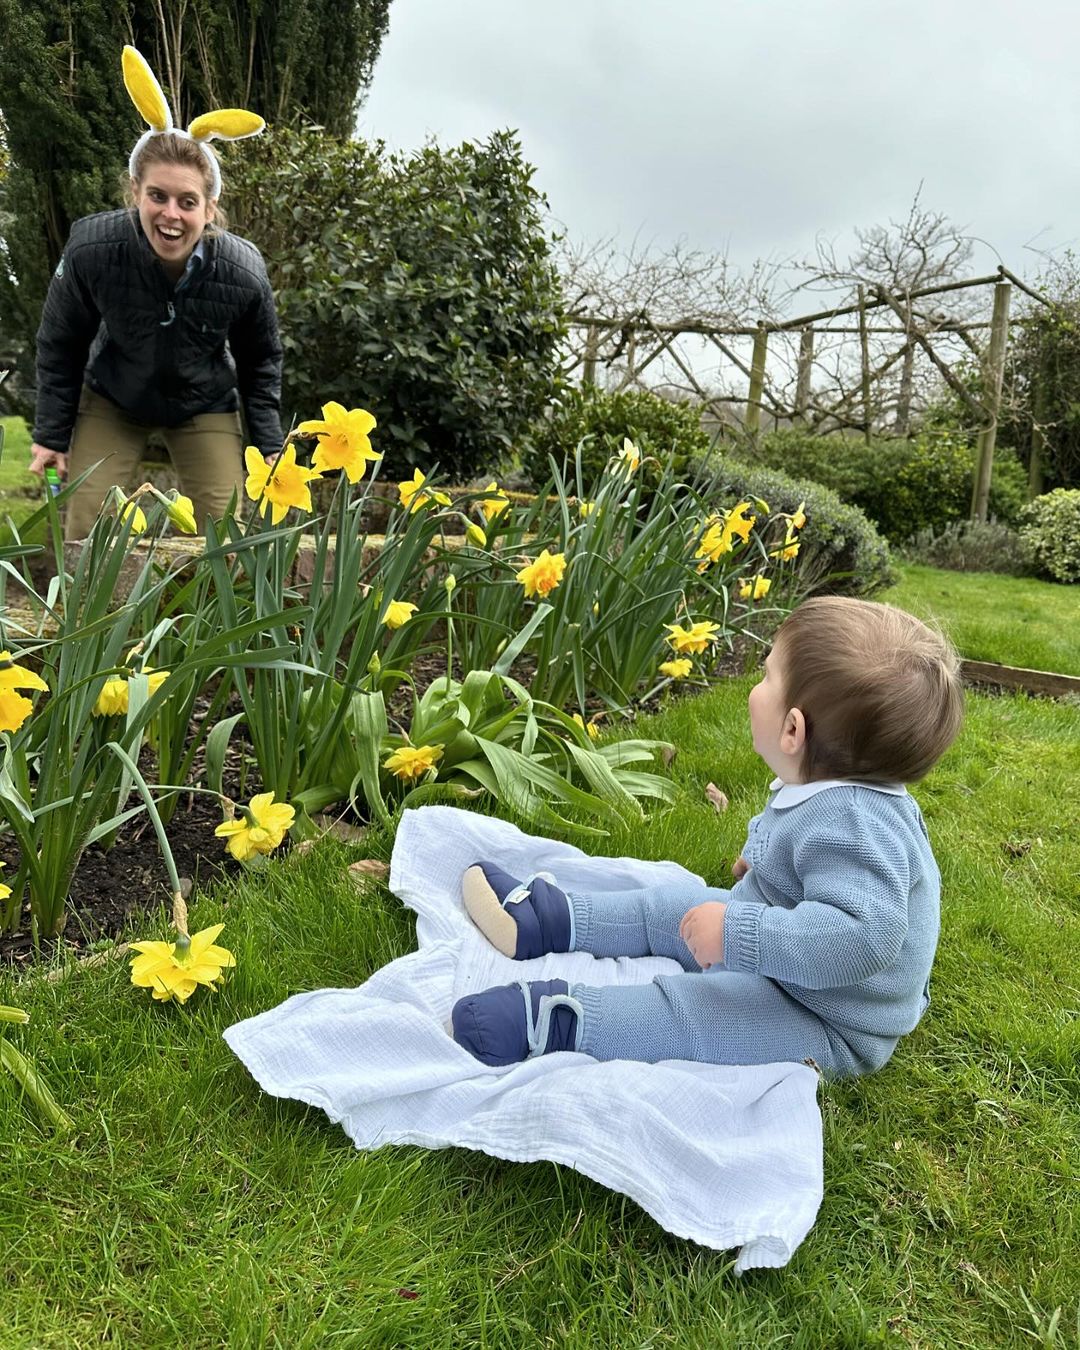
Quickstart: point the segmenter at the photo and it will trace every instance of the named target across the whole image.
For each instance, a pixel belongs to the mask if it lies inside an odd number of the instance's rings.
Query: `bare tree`
[[[951,329],[975,318],[981,299],[972,292],[956,291],[943,305],[941,295],[919,299],[917,292],[958,280],[973,252],[973,240],[943,214],[921,205],[921,184],[904,219],[855,230],[856,248],[845,261],[837,256],[835,241],[819,237],[815,257],[802,265],[809,274],[796,291],[827,291],[842,302],[856,303],[860,293],[874,301],[889,297],[889,308],[908,333],[899,359],[875,379],[876,402],[870,418],[886,419],[892,413],[892,430],[900,436],[908,432],[914,407],[940,386],[940,369],[935,362],[923,362],[917,383],[916,356],[927,353],[929,339],[947,325]],[[849,343],[820,347],[816,363],[832,384],[851,385],[852,352]],[[867,358],[875,369],[888,357],[880,343],[869,338]],[[975,345],[961,334],[949,334],[955,356]]]

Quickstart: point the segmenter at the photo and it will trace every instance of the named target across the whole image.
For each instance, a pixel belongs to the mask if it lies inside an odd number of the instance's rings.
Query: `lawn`
[[[1065,584],[985,573],[962,573],[911,564],[899,566],[901,584],[875,597],[900,606],[926,619],[938,619],[950,634],[965,658],[1080,676],[1080,644],[1076,635],[1080,622],[1080,588]]]
[[[223,1028],[306,988],[355,984],[414,944],[411,917],[380,885],[359,892],[344,874],[355,852],[329,842],[196,901],[192,926],[224,920],[239,967],[223,992],[183,1007],[155,1005],[129,985],[122,962],[73,971],[56,983],[0,977],[0,1000],[29,1008],[34,1023],[13,1031],[79,1125],[74,1142],[47,1137],[5,1082],[0,1083],[0,1136],[5,1142],[0,1229],[8,1292],[0,1304],[0,1343],[6,1347],[165,1346],[683,1346],[1076,1346],[1080,1341],[1080,1176],[1080,1023],[1076,1019],[1080,941],[1078,713],[1070,704],[971,694],[963,736],[918,793],[944,874],[943,932],[929,1015],[878,1077],[821,1089],[826,1155],[825,1198],[817,1224],[785,1270],[734,1277],[731,1258],[669,1236],[633,1204],[563,1166],[507,1164],[476,1153],[396,1147],[361,1155],[320,1112],[263,1096],[220,1039]],[[646,829],[614,837],[594,851],[677,858],[717,882],[726,875],[769,776],[747,744],[745,677],[637,723],[636,733],[667,737],[681,748],[672,770],[685,790],[684,804]],[[702,797],[709,779],[729,792],[732,807],[719,817]]]
[[[9,516],[17,526],[41,504],[43,497],[42,481],[28,471],[30,436],[25,421],[16,417],[2,417],[0,421],[4,434],[2,455],[0,459],[0,543],[11,542],[11,533],[6,521]],[[44,528],[26,542],[44,542]]]

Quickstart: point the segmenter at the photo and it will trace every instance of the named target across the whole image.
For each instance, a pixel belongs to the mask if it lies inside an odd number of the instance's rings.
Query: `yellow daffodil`
[[[485,516],[485,520],[489,524],[506,510],[509,506],[509,498],[499,490],[496,482],[492,481],[484,491],[497,494],[479,502],[480,509]]]
[[[626,468],[631,475],[640,466],[641,458],[638,448],[633,441],[628,438],[624,438],[623,445],[618,458],[619,465]]]
[[[391,630],[396,630],[405,624],[417,610],[417,606],[411,602],[391,601],[388,605],[381,621]]]
[[[196,535],[198,531],[192,498],[177,492],[173,494],[165,500],[166,511],[171,524],[182,533],[188,535]]]
[[[768,594],[772,583],[770,579],[758,574],[751,580],[743,580],[739,587],[739,595],[741,599],[751,599],[755,601],[763,598]]]
[[[359,408],[347,410],[340,404],[332,401],[322,407],[322,420],[303,421],[297,428],[297,435],[318,437],[318,445],[312,460],[314,468],[321,472],[343,470],[350,483],[355,483],[363,477],[368,462],[376,462],[383,456],[372,449],[369,434],[377,425],[375,417],[367,411]]]
[[[689,658],[677,658],[662,662],[659,666],[660,673],[676,680],[687,678],[692,671],[693,663]]]
[[[166,1001],[174,998],[181,1002],[185,1002],[200,984],[214,989],[224,978],[224,970],[237,964],[231,952],[213,944],[225,925],[218,924],[172,943],[160,941],[132,942],[129,948],[137,953],[131,965],[131,983],[137,987],[151,988],[154,1000]]]
[[[695,556],[714,563],[722,556],[732,551],[736,539],[745,543],[756,521],[756,516],[751,513],[751,501],[742,501],[722,518],[717,515],[709,516]]]
[[[790,518],[790,527],[793,529],[800,529],[804,527],[807,519],[804,511],[805,501],[802,501]]]
[[[120,521],[125,522],[130,521],[130,530],[132,535],[138,535],[146,531],[147,525],[146,515],[134,500],[128,500],[124,505],[120,513]]]
[[[524,587],[525,596],[531,598],[536,596],[545,597],[558,586],[563,576],[566,565],[565,555],[561,553],[553,555],[545,548],[534,562],[518,572],[516,578]]]
[[[590,739],[594,740],[598,739],[600,735],[600,731],[596,724],[590,720],[586,725],[580,713],[574,713],[571,718],[580,728],[586,732]]]
[[[34,711],[32,701],[14,691],[18,689],[31,689],[47,691],[48,687],[41,677],[16,663],[8,651],[0,651],[0,731],[16,731]]]
[[[12,893],[12,888],[4,883],[0,883],[0,900],[7,899]],[[0,861],[0,869],[6,866],[5,862]]]
[[[596,508],[596,501],[580,500],[578,506],[578,514],[581,519],[587,519],[593,514]]]
[[[409,508],[410,514],[421,508],[436,504],[448,508],[451,504],[450,499],[446,494],[426,487],[426,477],[418,467],[414,472],[413,479],[398,483],[400,504]]]
[[[709,645],[715,641],[720,628],[718,624],[707,621],[699,621],[693,623],[689,629],[677,624],[668,624],[669,636],[665,639],[677,653],[703,653]]]
[[[779,558],[782,562],[795,558],[799,553],[801,542],[796,535],[794,521],[792,519],[787,529],[782,547],[771,551],[769,556]]]
[[[466,539],[475,546],[481,548],[485,548],[487,544],[487,536],[484,530],[478,525],[470,521],[466,527]]]
[[[128,706],[128,687],[126,677],[113,676],[107,679],[92,710],[93,716],[110,716],[126,714]]]
[[[92,710],[93,716],[107,716],[126,715],[129,707],[129,677],[113,676],[107,679]],[[148,678],[148,697],[152,697],[169,676],[169,671],[155,671],[152,667],[144,666],[142,671]]]
[[[412,781],[422,776],[432,769],[443,754],[443,745],[425,746],[417,747],[403,746],[391,754],[383,763],[382,767],[403,781]]]
[[[260,514],[265,516],[268,505],[271,509],[273,525],[279,524],[290,508],[297,507],[308,511],[312,510],[309,482],[320,477],[319,472],[297,465],[295,447],[291,442],[271,466],[257,448],[249,446],[245,451],[245,462],[248,474],[245,487],[248,497],[259,504]]]
[[[254,795],[238,819],[223,821],[215,830],[215,835],[227,839],[226,849],[237,861],[245,862],[255,855],[267,855],[280,845],[294,822],[295,809],[287,803],[275,803],[273,792]]]

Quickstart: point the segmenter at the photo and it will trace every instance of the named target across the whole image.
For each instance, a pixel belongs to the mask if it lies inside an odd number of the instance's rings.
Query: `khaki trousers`
[[[68,540],[87,537],[110,489],[115,485],[127,492],[131,490],[151,432],[157,431],[163,437],[183,493],[192,499],[198,530],[203,533],[208,516],[217,519],[224,515],[235,491],[239,502],[243,497],[243,439],[238,412],[201,414],[175,428],[154,427],[133,421],[115,403],[84,387],[69,449],[68,481],[72,481],[97,462],[101,461],[66,503],[65,535]]]

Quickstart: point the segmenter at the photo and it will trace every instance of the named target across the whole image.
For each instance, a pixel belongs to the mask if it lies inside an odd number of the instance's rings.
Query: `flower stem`
[[[75,1127],[74,1122],[60,1107],[43,1081],[29,1061],[5,1038],[0,1037],[0,1064],[11,1073],[39,1112],[57,1132],[70,1133]]]

